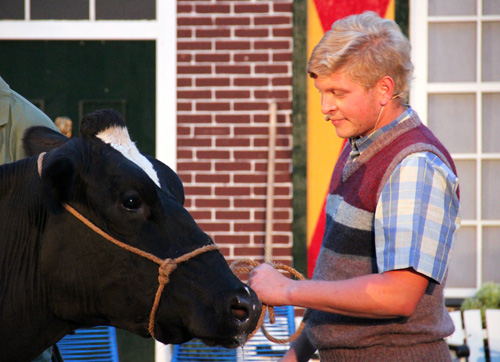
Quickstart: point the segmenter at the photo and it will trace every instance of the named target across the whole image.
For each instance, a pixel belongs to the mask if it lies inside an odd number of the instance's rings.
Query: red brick
[[[216,219],[219,220],[248,220],[250,217],[250,212],[246,211],[216,211]]]
[[[239,40],[235,41],[224,40],[226,41],[218,40],[215,43],[215,49],[218,50],[250,50],[251,48],[251,42],[249,41],[243,41]]]
[[[243,28],[241,29],[235,29],[234,34],[237,37],[253,38],[256,37],[256,38],[263,37],[268,37],[269,33],[268,29],[264,28],[257,28],[259,29],[251,28]]]
[[[188,115],[178,115],[177,119],[179,124],[180,123],[197,123],[195,124],[202,123],[210,123],[211,121],[211,117],[210,115],[198,114],[190,114]]]
[[[241,25],[250,25],[251,21],[249,17],[232,16],[230,17],[216,17],[215,22],[216,25],[219,26]]]
[[[283,90],[274,90],[270,91],[266,90],[254,90],[254,97],[258,99],[278,99],[282,98],[287,99],[290,97],[289,91]]]
[[[181,62],[187,63],[191,62],[192,56],[191,54],[185,54],[187,53],[181,54],[183,53],[179,54],[178,52],[177,58],[177,62],[179,63],[183,63]]]
[[[270,49],[274,50],[281,49],[290,49],[290,41],[285,41],[281,40],[279,41],[272,40],[266,41],[268,40],[258,40],[254,42],[254,49],[258,50],[261,49]]]
[[[177,7],[177,12],[178,14],[185,13],[190,13],[192,11],[192,7],[191,5],[183,4],[178,4]]]
[[[212,48],[212,42],[208,41],[178,41],[177,44],[177,49],[182,51],[183,50],[211,50]]]
[[[250,123],[250,117],[249,115],[241,114],[231,114],[227,115],[219,114],[215,116],[215,121],[218,123]]]
[[[275,86],[291,86],[292,84],[292,78],[290,77],[278,77],[272,79],[272,85]]]
[[[177,141],[177,147],[211,147],[211,143],[212,143],[211,139],[188,138],[178,138]]]
[[[209,66],[201,66],[197,65],[193,66],[184,65],[182,66],[178,66],[177,69],[177,73],[180,74],[210,74],[211,72],[211,67]]]
[[[216,162],[215,165],[215,171],[249,171],[253,168],[250,162],[243,162],[239,161],[237,162]]]
[[[258,4],[235,4],[234,7],[234,12],[237,13],[265,13],[269,12],[269,8],[268,4],[262,4],[256,3]]]
[[[241,175],[237,174],[235,175],[234,176],[234,183],[252,183],[250,184],[257,183],[266,183],[267,181],[267,175],[251,174]]]
[[[223,187],[215,187],[215,195],[218,196],[249,196],[250,194],[250,187],[242,187],[227,186]]]
[[[192,196],[197,195],[211,195],[213,189],[209,186],[194,186],[184,185],[184,190],[186,195]]]
[[[202,29],[196,29],[195,33],[197,38],[211,38],[230,37],[231,33],[230,29],[220,28],[209,29],[205,29],[201,28]]]
[[[255,68],[255,72],[258,73],[264,73],[268,74],[279,73],[288,73],[288,66],[284,65],[256,65]]]
[[[285,28],[273,28],[272,33],[273,37],[289,37],[291,40],[292,36],[292,29],[291,27],[287,27]]]
[[[209,162],[177,162],[177,167],[176,167],[178,171],[210,171],[211,167],[211,163]]]
[[[227,127],[196,127],[195,130],[195,136],[200,136],[207,135],[211,136],[214,135],[229,135],[231,130]]]
[[[230,178],[228,174],[222,174],[216,173],[218,174],[196,174],[195,177],[195,182],[200,183],[226,183],[230,182]]]
[[[279,25],[288,24],[286,25],[292,24],[291,16],[256,16],[254,19],[254,24],[257,25]]]
[[[254,196],[250,199],[235,199],[234,202],[234,207],[237,208],[265,208],[266,206],[266,199],[264,198],[258,198]]]
[[[190,213],[193,218],[198,221],[199,220],[211,220],[212,218],[212,213],[209,211],[191,210]]]
[[[229,103],[221,102],[197,102],[196,105],[196,110],[199,111],[224,111],[230,110],[230,105]]]
[[[267,159],[268,155],[268,151],[251,151],[253,150],[245,151],[236,151],[235,149],[234,154],[234,159],[237,160],[247,159],[252,160],[263,159]]]
[[[283,53],[273,53],[273,62],[291,62],[292,60],[292,53],[290,52],[285,52]]]
[[[177,111],[191,111],[192,107],[190,102],[177,102]]]
[[[191,134],[191,127],[187,127],[177,126],[177,136],[187,136]],[[183,117],[182,116],[178,116],[177,119],[179,124],[179,117]]]
[[[218,244],[249,244],[250,242],[250,236],[248,235],[240,235],[225,234],[221,235],[215,235],[214,238],[214,242]]]
[[[262,232],[266,229],[264,223],[260,222],[252,223],[242,223],[244,222],[238,223],[238,222],[234,224],[234,231],[237,232]],[[249,251],[243,251],[248,248],[238,248],[238,253],[242,253],[238,255],[245,255],[252,254],[247,252]],[[235,251],[235,256],[236,254],[236,249]],[[257,250],[259,249],[254,249]]]
[[[261,78],[253,76],[252,77],[246,78],[235,78],[234,81],[234,85],[237,86],[241,86],[245,87],[252,86],[267,86],[269,82],[270,81],[266,78]]]
[[[198,224],[203,231],[208,232],[228,232],[230,229],[230,223],[214,222],[207,223],[203,222],[198,223]]]
[[[222,87],[226,86],[226,87],[230,85],[230,79],[228,78],[220,78],[210,77],[208,78],[196,78],[195,82],[197,87]]]
[[[210,99],[212,96],[212,92],[209,90],[182,90],[177,92],[177,98],[180,99]]]
[[[192,37],[192,33],[191,29],[178,29],[177,32],[177,38],[188,38]]]
[[[207,53],[200,53],[195,55],[195,61],[198,62],[229,62],[230,60],[230,56],[229,54],[211,53],[205,54]]]
[[[251,67],[246,65],[218,65],[215,70],[216,74],[250,74],[251,72]]]
[[[232,138],[224,139],[218,138],[217,137],[215,146],[218,147],[249,147],[250,145],[250,140],[248,139],[238,139]]]
[[[201,160],[206,159],[212,159],[210,160],[217,159],[229,159],[230,157],[230,153],[229,151],[221,150],[210,150],[206,151],[197,151],[196,154],[197,158]]]
[[[176,155],[178,160],[183,159],[192,159],[193,157],[193,152],[189,150],[183,150],[177,149]],[[185,182],[189,182],[191,181],[186,181],[182,180]]]
[[[218,99],[233,99],[250,98],[250,91],[242,90],[236,91],[238,90],[219,90],[215,92],[215,97]]]
[[[180,87],[188,87],[192,86],[192,79],[190,78],[177,78],[177,86]]]
[[[202,17],[198,16],[194,17],[178,16],[177,19],[177,26],[209,26],[213,25],[213,21],[211,17]]]
[[[230,206],[230,202],[228,199],[214,198],[206,198],[208,199],[197,198],[195,201],[195,206],[199,208],[229,208]]]
[[[235,62],[268,62],[269,60],[269,54],[265,53],[243,53],[239,52],[233,55],[233,57]],[[267,85],[267,81],[266,79],[266,83]]]
[[[234,128],[234,132],[235,136],[244,135],[244,136],[253,135],[267,135],[269,130],[268,131],[268,127],[248,127],[240,126]]]
[[[293,1],[289,1],[291,2],[285,3],[277,2],[273,3],[273,8],[274,12],[281,12],[292,13],[293,9]]]
[[[209,14],[222,13],[230,13],[230,5],[224,5],[226,4],[221,5],[217,4],[197,4],[195,7],[195,11],[198,13],[202,13],[206,14],[211,13]]]
[[[234,110],[237,111],[249,111],[264,110],[268,110],[270,106],[266,103],[258,102],[235,102],[234,105]]]

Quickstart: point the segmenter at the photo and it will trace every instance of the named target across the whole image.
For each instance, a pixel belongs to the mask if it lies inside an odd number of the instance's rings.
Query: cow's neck
[[[44,208],[38,193],[40,179],[36,173],[35,159],[31,158],[11,164],[0,166],[0,208],[1,212],[0,231],[0,298],[2,329],[8,330],[10,335],[17,338],[0,338],[0,349],[5,360],[28,360],[35,357],[49,345],[55,342],[67,333],[68,326],[64,326],[62,321],[58,321],[50,311],[49,304],[49,297],[40,278],[39,243],[44,230],[47,217],[47,212]]]

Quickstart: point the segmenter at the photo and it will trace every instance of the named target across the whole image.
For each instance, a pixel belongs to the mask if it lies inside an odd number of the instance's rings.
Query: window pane
[[[491,94],[483,94],[482,99],[482,119],[483,129],[482,133],[483,152],[490,153],[500,153],[500,144],[499,140],[500,132],[500,93],[493,93]]]
[[[437,23],[435,24],[429,24],[429,61],[428,70],[429,82],[447,82],[470,81],[476,81],[476,27],[475,23]]]
[[[9,1],[0,1],[0,20],[8,19],[11,20],[20,20],[25,18],[24,11],[24,0],[11,0]]]
[[[483,282],[493,282],[500,283],[500,269],[498,266],[498,260],[500,256],[500,227],[485,227],[483,230],[483,253],[482,257],[483,261],[482,266],[482,274]]]
[[[475,94],[430,94],[428,98],[428,123],[429,127],[447,148],[452,153],[466,153],[475,152],[475,136],[476,132],[475,121]]]
[[[429,15],[433,16],[448,15],[476,15],[476,0],[429,0]]]
[[[483,22],[482,45],[482,81],[500,81],[500,65],[499,61],[500,57],[500,22]]]
[[[483,14],[488,15],[499,15],[500,13],[500,1],[496,0],[483,0]]]
[[[484,160],[482,164],[482,215],[483,219],[500,219],[500,196],[499,187],[500,165],[500,160]]]
[[[155,0],[129,0],[125,1],[121,0],[96,0],[96,17],[99,21],[103,19],[110,20],[133,20],[156,19],[156,5]],[[171,1],[173,0],[166,0]]]
[[[89,0],[74,0],[70,1],[64,0],[31,0],[31,19],[36,20],[52,19],[61,20],[63,19],[68,20],[78,20],[89,19]]]
[[[461,210],[461,215],[463,220],[468,219],[475,219],[476,211],[476,165],[475,161],[469,161],[459,160],[455,162],[459,179],[460,194]]]
[[[476,288],[476,229],[472,227],[462,227],[458,232],[449,267],[448,279],[446,285],[447,288],[453,287],[456,288]]]

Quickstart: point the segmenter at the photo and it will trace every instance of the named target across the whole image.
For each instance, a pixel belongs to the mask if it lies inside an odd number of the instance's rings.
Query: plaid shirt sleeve
[[[421,152],[406,157],[394,171],[381,193],[375,213],[375,219],[374,223],[377,264],[379,273],[394,270],[411,268],[441,284],[449,263],[451,252],[456,236],[456,232],[460,226],[460,205],[457,194],[458,178],[437,156],[431,153]]]

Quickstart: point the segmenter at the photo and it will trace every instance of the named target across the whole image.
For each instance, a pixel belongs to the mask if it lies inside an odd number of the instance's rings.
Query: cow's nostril
[[[249,316],[249,311],[248,307],[246,303],[242,303],[239,298],[235,297],[232,301],[231,306],[231,312],[232,316],[240,322],[244,322],[248,320]]]

